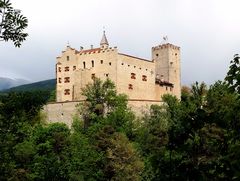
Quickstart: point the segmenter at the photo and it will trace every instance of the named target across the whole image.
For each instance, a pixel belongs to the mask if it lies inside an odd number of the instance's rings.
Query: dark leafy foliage
[[[49,98],[50,94],[42,92],[34,93],[12,93],[0,97],[0,180],[84,180],[88,181],[97,180],[146,180],[150,181],[167,180],[240,180],[240,174],[240,111],[240,102],[238,89],[239,83],[234,79],[233,84],[218,81],[207,89],[205,83],[194,83],[191,88],[184,88],[181,101],[170,95],[163,95],[163,105],[152,105],[142,118],[137,118],[127,106],[127,97],[116,93],[114,84],[109,80],[105,82],[96,79],[93,84],[89,84],[85,89],[86,102],[79,106],[80,114],[74,121],[71,130],[66,125],[58,123],[45,125],[41,121],[40,110],[42,106]]]
[[[226,80],[228,84],[230,89],[232,92],[237,91],[238,94],[240,94],[240,58],[238,54],[235,54],[233,60],[231,60],[229,70],[225,79]]]
[[[20,10],[13,9],[12,5],[10,1],[11,0],[0,0],[0,18],[1,16],[0,23],[0,40],[5,41],[9,41],[9,40],[13,41],[13,42],[16,47],[20,47],[22,42],[25,40],[28,35],[28,34],[24,32],[28,25],[28,21],[26,17],[25,17],[21,14]]]

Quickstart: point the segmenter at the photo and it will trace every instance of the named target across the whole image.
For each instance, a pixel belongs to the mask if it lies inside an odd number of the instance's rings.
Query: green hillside
[[[42,81],[29,84],[25,84],[25,85],[18,86],[2,91],[3,92],[11,92],[28,91],[51,91],[55,90],[56,84],[56,80],[54,79],[50,79],[48,80]]]

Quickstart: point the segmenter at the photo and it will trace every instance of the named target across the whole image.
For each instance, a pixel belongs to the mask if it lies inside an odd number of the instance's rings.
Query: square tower
[[[168,82],[173,84],[173,94],[177,96],[180,100],[181,94],[181,83],[180,54],[180,47],[167,43],[168,44],[164,44],[154,47],[152,47],[152,58],[155,63],[155,68],[156,78],[159,79],[164,82]]]

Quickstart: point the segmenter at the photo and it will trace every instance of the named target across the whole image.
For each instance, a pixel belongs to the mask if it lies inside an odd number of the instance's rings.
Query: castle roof
[[[145,61],[150,62],[152,62],[150,60],[138,57],[126,54],[120,53],[118,54],[121,55],[129,57],[134,58]]]
[[[93,53],[97,52],[101,50],[101,48],[92,48],[94,49],[82,50],[79,52],[80,54],[85,53]]]
[[[103,35],[101,40],[100,45],[109,45],[108,42],[107,37],[106,39],[105,31],[103,31]]]

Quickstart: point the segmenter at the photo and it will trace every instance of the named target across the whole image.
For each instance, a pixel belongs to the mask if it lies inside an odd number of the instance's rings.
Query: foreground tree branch
[[[10,0],[0,0],[0,41],[9,41],[9,40],[13,41],[13,42],[16,47],[20,47],[22,42],[25,40],[28,35],[28,34],[23,31],[28,27],[28,22],[27,18],[22,15],[20,10],[15,9],[13,8],[11,2],[10,4]]]

